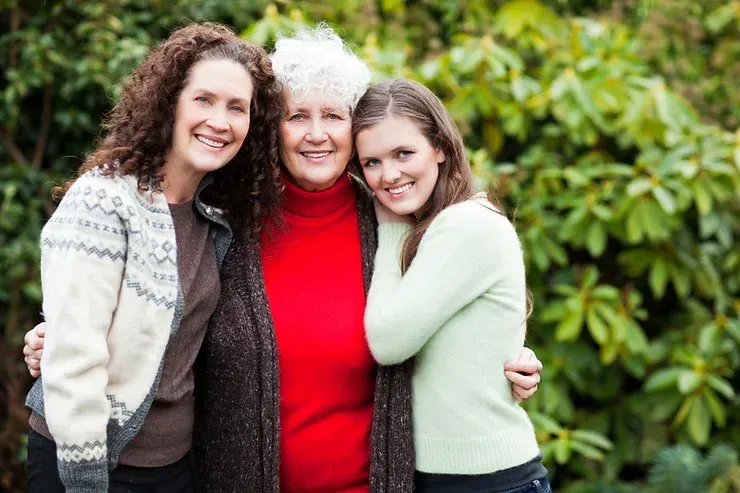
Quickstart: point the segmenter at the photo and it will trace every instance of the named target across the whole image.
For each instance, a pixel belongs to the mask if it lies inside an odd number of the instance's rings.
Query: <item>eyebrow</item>
[[[328,112],[348,114],[350,111],[342,110],[331,106],[321,107],[321,111]],[[304,106],[288,107],[289,112],[297,112],[310,113],[312,109]]]
[[[390,154],[394,154],[400,151],[405,150],[414,150],[412,146],[406,145],[399,145],[390,151]],[[377,159],[376,157],[372,156],[359,156],[360,160]]]
[[[201,94],[212,97],[218,98],[218,95],[209,90],[203,89],[199,89],[195,91],[197,94]],[[243,104],[248,105],[247,99],[239,97],[229,98],[228,103],[239,102]]]

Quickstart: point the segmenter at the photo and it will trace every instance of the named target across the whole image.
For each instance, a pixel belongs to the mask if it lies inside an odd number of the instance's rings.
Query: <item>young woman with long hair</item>
[[[476,190],[460,133],[441,101],[427,87],[413,81],[400,79],[371,86],[358,103],[352,123],[358,161],[368,185],[375,192],[379,245],[365,313],[365,328],[371,353],[381,365],[397,365],[413,358],[411,383],[415,458],[415,491],[422,493],[541,493],[550,491],[532,424],[511,393],[508,380],[498,369],[522,351],[525,335],[528,306],[522,250],[514,228],[493,199]]]

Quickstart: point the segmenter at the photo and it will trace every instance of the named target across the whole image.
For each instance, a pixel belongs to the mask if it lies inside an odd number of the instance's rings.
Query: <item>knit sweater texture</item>
[[[280,493],[280,373],[278,349],[273,318],[264,283],[260,243],[237,230],[223,267],[221,296],[196,365],[196,420],[194,452],[199,492],[229,492]],[[411,432],[410,384],[408,370],[402,366],[379,367],[376,375],[370,446],[370,492],[375,493],[408,493],[413,490],[413,448]],[[362,276],[365,293],[369,287],[377,242],[375,217],[372,202],[365,188],[353,179],[361,244],[361,257],[356,260],[362,267]]]
[[[108,471],[117,464],[120,453],[140,428],[156,394],[161,374],[163,358],[170,336],[178,330],[183,307],[183,298],[178,279],[176,241],[173,222],[163,193],[140,191],[136,176],[102,175],[97,169],[77,179],[41,232],[41,272],[46,333],[42,375],[28,394],[27,405],[44,418],[57,445],[59,474],[68,493],[102,493],[108,491]],[[222,259],[232,234],[224,221],[209,207],[211,218],[223,226],[215,238],[217,258]],[[205,214],[205,207],[196,198],[196,206]]]
[[[275,329],[280,371],[280,484],[282,493],[305,493],[323,491],[339,493],[369,493],[370,440],[376,367],[367,345],[364,326],[365,295],[362,276],[361,247],[356,201],[349,176],[345,174],[329,189],[318,192],[306,192],[283,176],[285,190],[281,223],[264,229],[261,242],[261,254],[265,284]]]
[[[423,237],[415,257],[403,276],[400,267],[400,249],[409,226],[402,223],[389,223],[379,226],[379,245],[365,319],[367,336],[372,354],[382,364],[398,364],[414,356],[414,370],[412,380],[413,424],[417,469],[422,472],[453,474],[484,474],[511,468],[531,461],[539,452],[533,428],[526,413],[512,397],[510,385],[502,370],[506,362],[514,360],[523,346],[526,328],[526,302],[525,275],[522,250],[513,225],[484,199],[480,198],[449,206],[434,219]]]
[[[149,468],[166,466],[175,463],[188,453],[192,446],[192,435],[194,415],[194,363],[205,335],[208,321],[216,306],[220,289],[219,274],[211,231],[213,227],[208,220],[200,216],[194,207],[193,200],[177,204],[168,204],[174,222],[178,251],[177,257],[179,280],[184,299],[184,307],[179,329],[171,338],[164,356],[162,375],[156,396],[140,430],[123,451],[119,462],[126,465]]]

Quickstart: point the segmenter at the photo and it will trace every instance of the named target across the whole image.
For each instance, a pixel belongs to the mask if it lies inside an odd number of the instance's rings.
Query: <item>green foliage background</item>
[[[250,40],[271,45],[278,33],[327,19],[373,67],[377,80],[397,75],[421,80],[443,98],[462,129],[481,186],[494,186],[512,213],[525,248],[530,287],[536,303],[528,341],[545,365],[540,392],[527,404],[555,487],[566,492],[693,491],[740,492],[740,400],[736,391],[740,378],[740,130],[740,2],[736,0],[550,0],[326,0],[322,2],[244,0],[213,2],[206,0],[50,0],[40,1],[0,0],[0,465],[0,491],[24,492],[24,445],[27,414],[21,403],[30,382],[20,356],[23,333],[39,320],[38,233],[52,209],[49,188],[71,174],[99,134],[99,118],[114,102],[119,82],[144,55],[175,26],[198,18],[229,23]]]

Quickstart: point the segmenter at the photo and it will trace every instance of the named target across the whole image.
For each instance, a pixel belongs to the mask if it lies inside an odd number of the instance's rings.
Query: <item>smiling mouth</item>
[[[393,188],[386,188],[385,190],[392,195],[398,195],[403,193],[411,189],[415,184],[415,182],[410,182],[403,185]]]
[[[300,152],[300,154],[308,159],[313,160],[320,160],[324,158],[329,155],[332,151],[317,151],[315,152]]]
[[[195,138],[200,142],[210,147],[219,149],[225,147],[226,142],[222,141],[217,141],[206,137],[201,135],[195,135]]]

